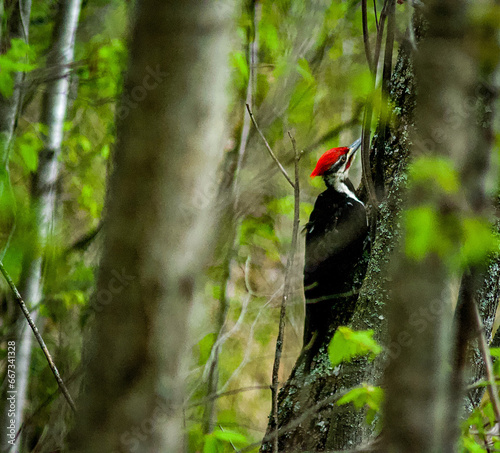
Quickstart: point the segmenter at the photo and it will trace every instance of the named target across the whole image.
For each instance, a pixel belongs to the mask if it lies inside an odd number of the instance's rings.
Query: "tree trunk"
[[[70,74],[68,66],[73,60],[74,43],[80,9],[81,0],[70,0],[61,3],[53,34],[51,50],[46,64],[51,71],[51,81],[47,83],[42,104],[41,123],[47,126],[47,135],[43,135],[44,149],[39,153],[38,168],[32,187],[32,206],[34,210],[35,240],[30,251],[24,260],[20,283],[20,291],[28,305],[33,308],[41,302],[43,290],[42,277],[42,266],[44,251],[52,231],[56,200],[56,185],[59,173],[59,158],[63,136],[63,129],[66,113]],[[33,339],[33,334],[25,320],[21,318],[16,336],[18,340],[16,347],[16,385],[17,395],[15,419],[16,434],[23,422],[23,412],[26,406]],[[32,318],[36,323],[37,311],[32,311]]]
[[[384,378],[386,393],[384,420],[386,425],[382,451],[436,451],[456,451],[459,431],[458,424],[458,411],[463,397],[460,384],[453,379],[449,364],[453,357],[452,325],[455,296],[450,290],[460,275],[450,265],[450,258],[457,257],[463,240],[460,235],[460,222],[471,216],[480,214],[486,199],[483,188],[488,167],[490,144],[485,143],[478,116],[479,58],[473,59],[468,48],[467,33],[471,31],[466,1],[427,1],[424,13],[428,28],[425,37],[420,44],[415,63],[418,86],[416,122],[418,132],[415,137],[412,152],[415,158],[432,156],[446,159],[458,173],[460,189],[453,192],[438,187],[434,190],[425,190],[419,183],[409,184],[407,210],[430,206],[438,218],[439,225],[433,233],[443,243],[449,241],[451,249],[444,253],[431,247],[421,259],[412,258],[407,252],[412,240],[409,229],[405,233],[404,244],[394,258],[392,294],[388,306],[390,342],[400,345],[399,355],[388,362]],[[464,297],[466,304],[475,304],[474,296],[481,284],[478,277],[485,281],[485,275],[471,268],[471,278],[465,278],[462,294],[471,293]]]
[[[130,44],[130,63],[120,110],[114,169],[109,185],[104,226],[104,248],[93,305],[96,314],[92,331],[86,342],[86,376],[75,427],[71,437],[73,452],[111,451],[180,452],[184,450],[182,411],[188,316],[211,241],[209,212],[193,205],[194,194],[207,193],[214,184],[215,172],[221,154],[225,107],[225,87],[229,41],[226,31],[230,8],[223,2],[190,0],[144,1],[137,3],[136,20]]]
[[[24,77],[23,73],[18,72],[13,74],[13,84],[14,88],[12,96],[6,98],[0,95],[0,154],[2,166],[7,166],[9,157],[9,151],[17,117],[22,93],[22,82]],[[10,39],[21,39],[28,43],[29,22],[31,10],[31,0],[22,1],[10,0],[6,0],[4,5],[2,1],[3,13],[5,15],[5,9],[12,7],[12,11],[6,22],[6,29],[2,30],[1,43],[1,52],[3,53],[10,48]]]

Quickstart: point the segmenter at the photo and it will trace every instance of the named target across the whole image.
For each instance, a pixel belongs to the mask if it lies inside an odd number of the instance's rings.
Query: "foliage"
[[[370,359],[372,359],[381,352],[381,347],[373,338],[374,332],[373,330],[361,331],[356,331],[344,326],[340,326],[335,333],[333,338],[329,346],[328,351],[330,360],[333,366],[338,365],[344,361],[349,361],[356,357],[368,355]]]
[[[16,72],[30,72],[37,66],[29,61],[33,58],[33,50],[21,39],[12,38],[10,43],[10,47],[7,52],[0,56],[0,94],[5,97],[9,97],[12,96],[14,87],[14,81],[13,77]]]
[[[232,451],[260,439],[265,431],[270,399],[269,386],[282,287],[285,258],[289,251],[293,213],[293,193],[267,156],[256,134],[251,133],[242,167],[235,172],[237,203],[226,193],[221,204],[234,206],[235,235],[225,233],[213,260],[205,276],[205,291],[193,309],[191,365],[186,381],[190,396],[185,408],[189,450],[208,453]],[[374,97],[374,109],[381,109],[364,53],[359,2],[319,1],[312,7],[301,0],[245,2],[235,19],[235,49],[228,63],[231,69],[231,111],[227,119],[228,138],[222,167],[235,169],[230,159],[238,150],[242,136],[247,86],[250,78],[249,47],[257,35],[259,46],[252,100],[252,107],[270,145],[292,175],[291,148],[286,131],[292,132],[302,153],[299,171],[301,186],[300,222],[304,225],[323,186],[322,180],[308,178],[318,156],[328,148],[348,144],[360,136],[359,107],[370,97]],[[93,312],[92,299],[99,253],[99,237],[84,248],[73,248],[74,243],[97,228],[101,221],[108,175],[115,142],[115,116],[128,58],[127,23],[131,15],[129,2],[118,0],[84,2],[76,44],[71,105],[65,128],[61,178],[58,182],[59,217],[48,250],[44,271],[45,297],[38,310],[45,319],[45,337],[50,349],[55,351],[64,376],[80,376],[81,337]],[[54,17],[54,1],[34,2],[30,27],[31,45],[14,38],[0,57],[0,95],[12,95],[14,71],[28,72],[22,115],[18,117],[16,134],[8,167],[0,169],[0,243],[2,251],[13,231],[4,262],[16,280],[33,243],[33,206],[31,202],[31,177],[36,173],[44,128],[40,123],[40,106]],[[498,250],[499,243],[487,219],[474,217],[454,218],[441,206],[421,204],[405,212],[405,249],[409,258],[420,261],[434,254],[446,258],[452,271],[480,262]],[[56,387],[41,355],[37,352],[33,360],[29,412],[38,416],[28,420],[27,430],[34,445],[45,434],[47,421],[57,419],[52,400]],[[451,197],[458,193],[461,185],[455,165],[446,159],[425,156],[415,160],[409,169],[409,182],[423,191],[439,191]],[[281,379],[285,380],[302,345],[303,299],[300,247],[296,257],[292,299],[288,301],[287,322]],[[341,326],[327,349],[332,366],[366,356],[371,359],[381,352],[373,331],[354,331]],[[208,396],[206,383],[212,349],[217,340],[221,314],[227,338],[219,344],[215,431],[206,433],[204,404]],[[493,419],[487,403],[468,419],[462,440],[464,451],[483,451],[481,441]],[[378,412],[384,394],[380,388],[365,384],[348,392],[337,404],[352,404],[357,408],[366,408],[370,424]],[[12,304],[4,297],[0,337],[12,335],[14,320]],[[220,190],[217,180],[212,188],[200,188],[204,201]],[[252,7],[255,3],[262,8],[256,34]],[[377,31],[371,9],[368,22],[371,36]],[[486,65],[496,58],[491,49],[484,49]],[[397,24],[403,37],[407,25],[407,18]],[[475,9],[479,21],[488,16]],[[344,122],[350,125],[335,132]],[[0,357],[6,355],[2,342]],[[412,14],[408,4],[405,14]]]
[[[420,261],[433,254],[445,260],[449,267],[450,271],[456,272],[470,266],[484,263],[487,258],[500,250],[500,244],[498,235],[488,219],[471,215],[458,217],[445,206],[430,202],[417,204],[405,212],[405,250],[408,257],[416,261]],[[411,164],[409,170],[409,184],[422,193],[442,193],[450,196],[458,193],[460,186],[459,176],[450,160],[442,157],[420,157]],[[450,203],[456,202],[450,198]]]
[[[341,405],[352,403],[358,409],[367,408],[367,423],[370,424],[374,421],[375,417],[379,412],[381,408],[381,404],[383,400],[384,393],[382,388],[362,383],[361,387],[354,388],[346,393],[336,404]]]

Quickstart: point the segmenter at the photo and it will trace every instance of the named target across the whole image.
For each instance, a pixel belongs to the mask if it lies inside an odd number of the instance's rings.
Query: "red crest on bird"
[[[337,160],[343,155],[348,154],[350,147],[339,147],[337,148],[333,148],[325,152],[319,159],[313,171],[310,176],[312,177],[324,175]],[[349,161],[346,167],[346,171],[349,167],[351,162]]]

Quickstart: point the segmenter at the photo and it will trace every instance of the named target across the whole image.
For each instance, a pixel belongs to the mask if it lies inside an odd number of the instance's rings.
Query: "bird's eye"
[[[345,153],[344,155],[342,155],[340,159],[341,159],[342,162],[345,162],[346,158],[346,157]]]

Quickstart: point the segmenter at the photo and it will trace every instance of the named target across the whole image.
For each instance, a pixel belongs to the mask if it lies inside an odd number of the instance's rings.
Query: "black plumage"
[[[327,182],[328,188],[318,196],[306,228],[306,243],[304,277],[304,285],[306,301],[306,318],[304,336],[304,346],[314,347],[310,343],[313,338],[319,337],[314,342],[317,347],[332,325],[347,324],[354,309],[353,303],[346,307],[346,300],[353,301],[352,293],[356,291],[360,272],[363,276],[366,268],[358,269],[362,264],[361,259],[368,242],[368,229],[365,205],[355,196],[353,187],[349,180],[337,179],[332,185]]]

